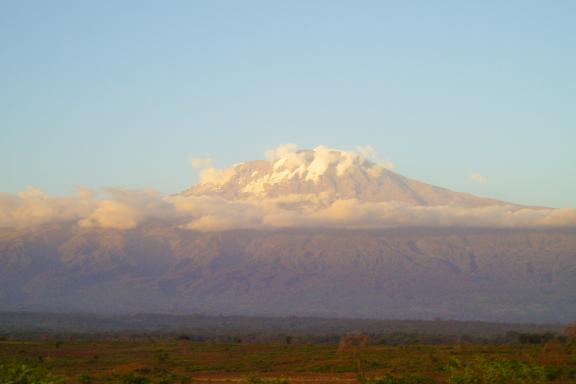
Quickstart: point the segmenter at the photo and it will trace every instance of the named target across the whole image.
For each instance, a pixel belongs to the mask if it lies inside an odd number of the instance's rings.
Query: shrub
[[[156,356],[159,363],[163,363],[168,361],[169,359],[169,352],[163,349],[160,349],[156,351]]]
[[[79,382],[81,384],[92,384],[94,383],[94,379],[92,376],[88,375],[82,375],[81,377],[80,375]]]
[[[378,378],[370,378],[363,381],[366,384],[435,384],[436,382],[433,378],[417,375],[395,376],[387,374],[386,376]]]
[[[552,365],[545,366],[545,373],[547,380],[552,381],[562,379],[576,379],[576,367]]]
[[[247,384],[290,384],[289,380],[285,378],[280,378],[264,379],[256,375],[253,375],[247,378]]]
[[[146,376],[136,373],[129,373],[131,374],[127,374],[122,377],[122,383],[125,384],[151,384],[151,380],[146,377]]]
[[[10,361],[6,362],[0,362],[0,383],[7,384],[58,384],[63,383],[63,379],[53,375],[41,367],[33,366],[23,362],[15,361]]]
[[[524,362],[511,360],[489,361],[478,360],[471,363],[465,363],[453,358],[449,367],[451,374],[446,382],[449,384],[519,384],[536,383],[546,379],[546,372],[544,367]]]
[[[191,383],[191,378],[187,376],[179,376],[173,373],[169,372],[165,372],[158,375],[160,376],[155,377],[154,384],[186,384]]]

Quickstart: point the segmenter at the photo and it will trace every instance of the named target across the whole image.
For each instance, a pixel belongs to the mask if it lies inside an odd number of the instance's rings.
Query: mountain
[[[331,149],[320,146],[313,150],[298,150],[286,151],[279,156],[270,156],[270,159],[246,162],[221,170],[209,169],[204,175],[202,182],[182,193],[183,196],[196,196],[200,195],[217,196],[230,200],[268,199],[286,196],[314,196],[320,204],[326,205],[340,199],[354,199],[365,202],[399,202],[423,206],[446,205],[455,205],[473,207],[512,204],[486,198],[482,198],[466,193],[456,192],[407,178],[389,169],[387,165],[376,163],[359,154]]]
[[[133,230],[87,229],[69,225],[50,225],[21,231],[3,231],[0,238],[0,310],[91,311],[110,313],[147,312],[264,315],[299,315],[339,317],[484,320],[495,321],[569,321],[576,317],[576,232],[572,230],[411,229],[365,231],[329,230],[228,231],[220,233],[204,233],[157,225],[145,225]]]
[[[268,159],[238,164],[225,169],[205,168],[199,184],[179,194],[161,198],[146,194],[122,193],[91,208],[93,203],[82,199],[81,210],[73,209],[73,200],[60,201],[56,207],[67,207],[67,215],[61,220],[0,228],[0,311],[77,311],[111,313],[159,312],[185,314],[280,316],[284,315],[394,319],[447,319],[524,322],[568,322],[576,318],[576,232],[571,211],[527,207],[456,192],[409,179],[360,154],[319,147],[313,150],[282,149],[270,154]],[[35,198],[32,212],[45,212],[46,198]],[[86,216],[73,216],[77,210]]]

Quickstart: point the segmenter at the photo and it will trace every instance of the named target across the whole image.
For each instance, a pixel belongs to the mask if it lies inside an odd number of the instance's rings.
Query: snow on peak
[[[283,171],[288,170],[292,175],[297,174],[300,176],[304,176],[306,180],[317,180],[323,175],[327,173],[334,173],[339,177],[354,167],[360,167],[368,169],[377,168],[393,168],[392,163],[381,164],[377,164],[369,159],[374,157],[375,152],[372,147],[361,147],[356,151],[347,151],[329,148],[322,145],[318,146],[312,150],[298,150],[297,146],[293,144],[280,145],[277,149],[266,152],[269,161],[273,162],[273,168],[274,172]]]
[[[385,169],[392,169],[394,164],[374,162],[374,150],[370,147],[361,147],[356,151],[347,151],[329,148],[321,145],[311,150],[300,150],[295,144],[287,144],[266,152],[267,160],[242,163],[223,169],[208,167],[202,171],[200,185],[222,186],[233,181],[240,181],[244,192],[262,192],[265,186],[289,181],[295,178],[304,181],[318,182],[322,176],[339,177],[358,168],[371,177],[377,177]]]
[[[498,204],[500,203],[462,193],[454,192],[410,179],[391,171],[392,164],[378,161],[372,147],[361,147],[353,151],[338,150],[321,145],[313,149],[299,149],[295,144],[286,144],[266,152],[266,160],[259,160],[236,164],[227,168],[219,169],[210,166],[203,169],[199,184],[183,192],[183,196],[216,196],[229,200],[243,200],[290,199],[295,196],[313,196],[311,201],[320,200],[324,205],[340,200],[353,199],[366,202],[378,202],[393,201],[424,206],[448,204],[475,206]],[[206,164],[205,160],[194,163]]]

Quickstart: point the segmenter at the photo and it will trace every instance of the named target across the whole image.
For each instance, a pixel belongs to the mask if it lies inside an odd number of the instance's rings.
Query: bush
[[[155,378],[154,383],[155,384],[186,384],[191,383],[191,379],[189,377],[185,376],[179,376],[173,373],[168,372],[162,374]]]
[[[169,352],[163,349],[160,349],[156,351],[156,356],[159,363],[164,363],[168,361],[169,359]]]
[[[79,382],[81,384],[92,384],[94,383],[94,379],[92,376],[88,375],[82,375],[81,377],[80,375]]]
[[[564,366],[553,365],[549,365],[545,367],[545,372],[546,378],[551,381],[562,379],[576,379],[576,367]]]
[[[246,382],[248,383],[246,384],[290,384],[289,380],[285,378],[264,379],[256,375],[253,375],[248,378]]]
[[[536,383],[546,379],[546,372],[544,367],[519,361],[508,360],[492,361],[486,361],[480,360],[470,363],[464,363],[457,359],[453,359],[449,367],[451,374],[447,381],[448,384],[519,384]]]
[[[370,378],[363,381],[366,384],[435,384],[436,382],[433,378],[417,375],[395,376],[389,374],[385,376],[380,378]]]
[[[545,367],[545,374],[546,378],[550,381],[553,381],[562,378],[563,374],[563,368],[559,366],[554,365],[550,365]]]
[[[565,332],[565,334],[568,339],[576,341],[576,322],[573,323],[566,327]]]
[[[146,377],[146,376],[136,373],[129,373],[131,374],[127,374],[122,377],[122,383],[125,384],[151,384],[151,380]]]
[[[63,379],[53,375],[41,367],[33,366],[23,362],[13,361],[0,363],[0,383],[7,384],[58,384],[63,383]]]

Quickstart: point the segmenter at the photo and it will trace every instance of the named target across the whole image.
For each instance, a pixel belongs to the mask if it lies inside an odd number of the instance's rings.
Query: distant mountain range
[[[566,217],[551,209],[526,207],[457,192],[408,179],[361,155],[319,147],[312,151],[285,150],[270,154],[269,159],[244,163],[224,169],[205,168],[201,183],[166,200],[182,205],[193,200],[193,226],[181,217],[152,216],[132,226],[120,229],[68,221],[0,228],[0,310],[75,311],[113,313],[159,312],[183,314],[195,313],[232,315],[301,316],[396,319],[447,319],[526,322],[567,322],[576,319],[576,228],[572,225],[555,225],[555,220]]]
[[[418,341],[433,343],[455,342],[461,336],[504,341],[515,341],[518,336],[510,333],[533,334],[555,333],[560,334],[565,330],[565,324],[526,324],[455,321],[438,319],[429,321],[413,320],[343,319],[289,316],[285,317],[211,316],[201,315],[145,314],[113,315],[90,313],[0,312],[0,338],[8,334],[26,337],[43,337],[51,333],[58,337],[69,335],[79,336],[88,335],[92,339],[99,334],[105,337],[116,334],[137,336],[146,333],[146,337],[154,335],[177,335],[179,339],[206,340],[216,340],[222,342],[238,342],[239,338],[252,342],[286,342],[286,335],[301,337],[304,341],[337,342],[340,335],[352,333],[365,332],[376,336],[374,340],[385,338],[387,343],[402,343]]]

